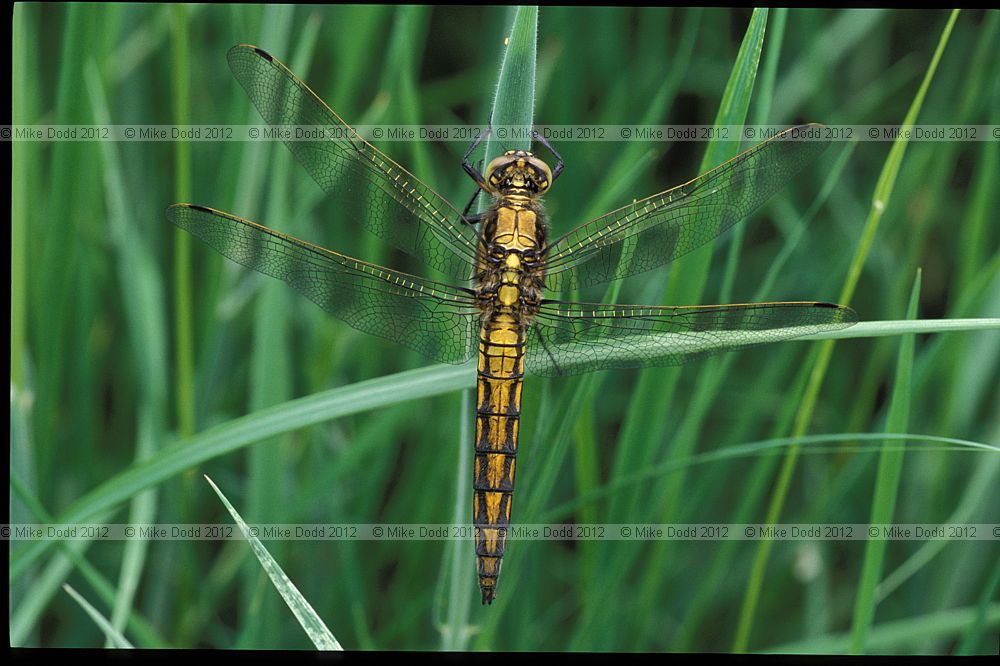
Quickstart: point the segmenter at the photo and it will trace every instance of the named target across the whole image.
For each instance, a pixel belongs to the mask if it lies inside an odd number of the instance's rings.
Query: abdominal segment
[[[474,503],[473,512],[478,570],[483,603],[491,603],[494,597],[507,535],[514,481],[522,386],[524,339],[523,328],[513,315],[496,312],[484,321],[480,334],[474,481]]]

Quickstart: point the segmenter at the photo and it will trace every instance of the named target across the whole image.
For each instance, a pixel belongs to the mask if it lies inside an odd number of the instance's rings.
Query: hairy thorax
[[[506,314],[525,325],[538,309],[544,287],[544,274],[540,252],[545,245],[546,230],[544,218],[537,199],[509,195],[496,199],[484,218],[480,246],[480,256],[476,280],[476,287],[485,319],[497,314]]]

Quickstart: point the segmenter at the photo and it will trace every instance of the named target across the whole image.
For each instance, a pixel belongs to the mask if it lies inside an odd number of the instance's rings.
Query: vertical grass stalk
[[[880,222],[889,203],[908,142],[907,134],[901,133],[893,144],[876,185],[868,216],[839,298],[839,303],[848,304],[852,298]],[[741,608],[733,648],[734,653],[748,650],[751,630],[761,591],[767,562],[773,542],[766,540],[759,543]],[[793,426],[792,437],[800,437],[806,434],[833,351],[834,341],[822,342]],[[903,121],[903,126],[912,126],[916,120],[958,15],[958,10],[953,10],[938,42],[936,50],[926,71],[921,85]],[[779,520],[800,450],[797,445],[787,451],[765,522],[773,524]]]

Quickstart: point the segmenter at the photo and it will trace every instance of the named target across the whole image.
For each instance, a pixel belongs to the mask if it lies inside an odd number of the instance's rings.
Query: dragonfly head
[[[499,195],[516,194],[533,197],[540,196],[546,192],[552,181],[552,172],[546,163],[529,151],[521,150],[509,150],[489,163],[484,174],[490,193]]]

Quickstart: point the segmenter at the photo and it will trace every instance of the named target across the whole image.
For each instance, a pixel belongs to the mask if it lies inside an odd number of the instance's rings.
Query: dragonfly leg
[[[463,211],[462,216],[463,222],[470,225],[478,223],[482,219],[483,215],[480,213],[470,215],[469,211],[471,210],[481,191],[481,189],[477,187],[474,192],[468,203]]]
[[[463,223],[471,225],[477,224],[483,218],[484,214],[482,213],[471,214],[469,213],[482,190],[481,188],[477,187],[462,213],[462,217]],[[480,160],[478,164],[478,169],[481,173],[482,165],[484,160]]]
[[[549,150],[558,162],[552,171],[552,178],[553,182],[558,178],[564,167],[564,162],[561,156],[546,138],[543,137],[540,133],[533,129],[532,133],[533,137],[539,141],[543,146]]]
[[[488,136],[493,131],[490,124],[486,130],[477,137],[466,152],[463,158],[462,165],[467,174],[474,180],[480,189],[487,190],[487,185],[485,179],[479,170],[470,163],[469,159],[482,140]]]

